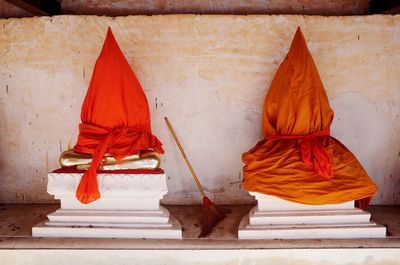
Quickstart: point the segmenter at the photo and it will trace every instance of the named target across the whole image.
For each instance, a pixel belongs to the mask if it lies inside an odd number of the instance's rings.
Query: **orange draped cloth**
[[[366,207],[373,195],[377,192],[377,188],[354,155],[342,144],[336,139],[330,136],[329,130],[334,114],[331,108],[321,80],[300,28],[298,28],[289,51],[286,57],[280,66],[272,82],[264,103],[262,118],[262,131],[265,139],[261,141],[249,151],[243,154],[242,160],[245,164],[243,169],[244,175],[244,186],[246,190],[275,196],[282,199],[299,203],[316,205],[323,204],[336,204],[354,200],[358,200],[358,206],[362,208]]]
[[[150,148],[160,153],[164,152],[160,141],[151,133],[149,106],[143,90],[133,71],[119,47],[109,27],[102,50],[96,62],[88,90],[82,106],[81,117],[82,122],[79,127],[79,134],[77,143],[74,148],[75,152],[94,155],[91,165],[82,177],[76,192],[76,197],[83,203],[89,203],[100,198],[96,172],[104,155],[107,153],[119,160],[125,157]]]

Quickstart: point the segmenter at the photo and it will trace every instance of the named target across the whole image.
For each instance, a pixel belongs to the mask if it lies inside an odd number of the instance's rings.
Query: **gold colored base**
[[[145,150],[138,154],[134,154],[126,157],[119,161],[118,161],[113,157],[107,154],[104,157],[100,166],[100,169],[107,170],[114,170],[137,169],[155,169],[159,168],[160,164],[160,158],[158,153],[150,150]],[[69,167],[76,166],[78,170],[86,170],[89,168],[92,161],[92,156],[87,154],[80,154],[75,152],[71,149],[63,152],[60,156],[59,162],[62,167]]]

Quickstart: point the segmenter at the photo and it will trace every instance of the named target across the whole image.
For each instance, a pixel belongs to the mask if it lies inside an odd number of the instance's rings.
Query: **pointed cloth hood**
[[[262,122],[263,133],[266,138],[277,135],[307,135],[328,129],[332,121],[334,113],[330,106],[325,90],[312,57],[308,49],[303,35],[300,28],[298,28],[295,35],[288,53],[286,57],[276,73],[271,85],[264,103],[263,117]]]
[[[109,29],[101,52],[96,62],[88,90],[82,106],[81,115],[82,122],[79,128],[78,142],[74,148],[75,152],[93,155],[93,162],[82,178],[76,192],[77,199],[84,203],[88,203],[99,198],[100,194],[98,190],[96,171],[105,153],[108,153],[117,159],[151,148],[158,152],[163,154],[162,143],[151,133],[149,106],[143,90],[139,82],[117,43],[110,28]]]
[[[357,200],[360,207],[365,207],[376,192],[376,187],[354,155],[342,144],[330,135],[329,128],[333,118],[333,112],[329,105],[326,93],[300,28],[298,28],[289,51],[279,68],[272,82],[264,103],[262,122],[262,131],[265,138],[243,155],[242,159],[245,164],[243,169],[244,177],[244,186],[246,190],[276,196],[283,199],[304,204],[334,204]]]
[[[263,134],[267,140],[271,140],[281,138],[299,139],[299,144],[304,164],[313,165],[317,173],[324,177],[330,178],[333,176],[331,156],[327,150],[323,148],[317,138],[321,136],[329,136],[329,127],[333,118],[333,112],[329,105],[325,90],[321,81],[316,67],[308,48],[303,35],[299,27],[298,27],[287,56],[279,68],[274,78],[264,103],[264,108],[262,121]]]

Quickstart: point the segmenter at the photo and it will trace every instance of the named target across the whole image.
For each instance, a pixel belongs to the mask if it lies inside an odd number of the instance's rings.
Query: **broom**
[[[202,196],[204,208],[203,206],[203,213],[200,237],[204,237],[208,235],[217,224],[223,219],[224,219],[226,214],[231,212],[230,210],[225,208],[219,207],[213,203],[211,201],[206,195],[195,173],[193,168],[190,163],[176,135],[172,126],[167,117],[164,118],[171,133],[175,141],[178,146],[181,153],[193,177]]]

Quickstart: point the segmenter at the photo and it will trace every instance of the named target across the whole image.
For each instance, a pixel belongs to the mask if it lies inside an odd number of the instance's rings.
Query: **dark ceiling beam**
[[[383,14],[387,14],[391,15],[400,14],[400,5],[399,4],[398,6],[391,8],[381,13]]]
[[[370,0],[369,7],[369,13],[372,14],[398,14],[399,9],[400,5],[400,0]]]
[[[61,5],[59,1],[55,0],[4,0],[11,4],[31,13],[34,15],[39,15],[44,16],[51,15],[49,16],[55,15],[59,15],[61,12]]]

